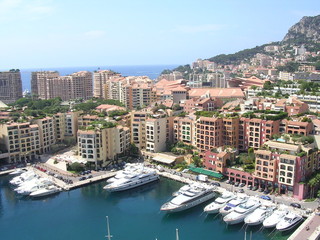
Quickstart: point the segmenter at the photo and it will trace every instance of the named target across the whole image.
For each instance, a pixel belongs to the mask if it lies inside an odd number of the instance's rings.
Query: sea
[[[179,65],[134,65],[132,66],[98,66],[76,67],[68,67],[46,68],[20,69],[21,75],[22,80],[23,90],[31,90],[31,72],[38,71],[58,71],[62,77],[79,71],[88,71],[92,72],[99,69],[104,70],[112,70],[122,74],[122,76],[147,76],[151,79],[156,79],[161,73],[165,69],[169,69],[171,70]]]
[[[283,240],[288,238],[291,233],[284,233],[253,227],[244,228],[242,224],[234,226],[228,226],[224,223],[219,215],[207,215],[202,212],[206,203],[180,213],[173,213],[169,214],[160,212],[160,206],[172,197],[172,193],[178,190],[184,184],[163,177],[157,182],[122,192],[112,193],[102,190],[106,182],[101,182],[86,186],[66,192],[62,192],[50,197],[46,197],[36,200],[19,196],[15,193],[9,183],[11,176],[1,176],[0,181],[0,239],[7,240],[99,240],[106,239],[107,231],[107,215],[109,219],[110,232],[113,240],[176,240],[176,229],[179,229],[179,240],[218,240],[245,239],[245,231],[247,239],[258,240]]]

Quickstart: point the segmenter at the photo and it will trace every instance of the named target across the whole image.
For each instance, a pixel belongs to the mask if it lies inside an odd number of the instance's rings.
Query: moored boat
[[[297,214],[291,212],[289,213],[277,223],[276,228],[277,230],[281,231],[285,231],[290,230],[299,224],[303,219],[303,217]]]
[[[220,209],[226,205],[229,201],[236,198],[236,196],[232,193],[228,191],[225,191],[224,193],[213,202],[209,204],[204,208],[204,212],[208,213],[209,214],[218,213]]]
[[[190,185],[189,189],[185,191],[182,192],[174,197],[168,202],[162,205],[160,210],[162,211],[169,212],[178,212],[191,208],[209,200],[215,197],[216,193],[214,192],[214,188],[207,188],[201,185]]]
[[[48,186],[44,188],[38,190],[31,193],[29,196],[36,198],[37,197],[41,197],[51,195],[57,193],[61,191],[62,190],[54,185],[49,185],[51,186]]]

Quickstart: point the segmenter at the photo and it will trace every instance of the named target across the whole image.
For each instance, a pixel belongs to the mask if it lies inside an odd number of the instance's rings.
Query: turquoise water
[[[225,223],[217,216],[207,216],[201,212],[205,204],[183,212],[174,214],[165,214],[159,211],[160,206],[170,198],[171,194],[183,185],[174,181],[162,178],[159,182],[135,189],[119,193],[108,193],[102,189],[104,182],[98,183],[68,192],[63,192],[57,195],[39,200],[33,200],[26,198],[19,198],[8,185],[9,176],[0,178],[0,239],[11,240],[19,239],[30,240],[66,240],[72,239],[83,240],[88,239],[92,240],[105,239],[106,232],[106,216],[109,216],[111,233],[114,240],[164,240],[175,239],[175,229],[178,228],[180,233],[180,240],[217,240],[244,239],[244,232],[241,225],[226,227]],[[259,226],[246,231],[253,231],[252,240],[258,240],[271,239],[275,240],[282,239],[287,239],[288,235],[274,234],[269,235],[271,231],[259,231]]]

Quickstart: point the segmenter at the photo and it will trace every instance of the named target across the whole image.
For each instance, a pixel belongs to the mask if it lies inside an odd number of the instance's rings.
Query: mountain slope
[[[310,41],[315,42],[320,41],[320,15],[312,17],[310,17],[305,16],[297,23],[290,28],[282,41],[283,42],[293,42],[298,44],[302,44]]]

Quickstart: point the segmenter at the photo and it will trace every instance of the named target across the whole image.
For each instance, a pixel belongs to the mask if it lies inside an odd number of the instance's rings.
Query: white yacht
[[[191,208],[200,204],[215,197],[215,195],[214,188],[207,188],[203,186],[199,185],[190,185],[188,190],[182,192],[182,191],[176,196],[174,197],[168,202],[162,205],[160,209],[161,211],[170,212],[177,212],[185,210]]]
[[[277,224],[288,214],[288,210],[286,209],[277,209],[268,217],[263,221],[263,225],[265,228],[269,228],[276,227]]]
[[[159,177],[155,170],[151,170],[145,169],[142,172],[138,173],[133,173],[126,175],[122,178],[120,178],[117,180],[105,186],[104,185],[104,189],[111,192],[127,190],[133,188],[149,183],[155,181],[159,180]]]
[[[208,213],[209,214],[218,213],[220,209],[224,207],[229,201],[236,198],[236,197],[233,193],[226,191],[224,193],[213,202],[208,205],[204,208],[204,212]]]
[[[133,174],[133,173],[142,171],[143,169],[143,165],[139,163],[135,164],[132,164],[128,163],[123,170],[118,171],[116,175],[113,177],[107,180],[107,184],[108,182],[109,184],[120,179],[125,177],[127,175]]]
[[[245,217],[244,221],[246,225],[253,226],[261,224],[264,220],[272,214],[273,210],[273,208],[264,206],[260,206],[262,207],[258,208],[252,212],[252,213]]]
[[[223,220],[229,225],[237,224],[243,222],[244,218],[251,213],[261,205],[259,201],[257,199],[253,198],[249,198],[247,202],[242,204],[241,204],[235,208],[235,210],[224,217]]]
[[[12,185],[19,185],[24,182],[27,181],[28,181],[32,179],[37,177],[37,176],[34,172],[28,171],[24,173],[23,173],[19,176],[13,178],[10,182]]]
[[[42,178],[44,179],[40,179],[33,184],[28,185],[17,191],[18,193],[19,194],[27,196],[33,192],[38,190],[49,186],[52,185],[52,182],[49,180]]]
[[[299,215],[291,212],[289,213],[277,223],[276,228],[277,230],[281,231],[285,231],[289,230],[293,228],[297,225],[303,220],[302,216]]]
[[[179,190],[173,193],[172,196],[178,196],[180,194],[184,193],[188,191],[192,188],[196,188],[200,187],[200,188],[202,187],[201,184],[197,183],[193,183],[191,184],[182,186]]]
[[[19,168],[14,171],[8,174],[11,175],[18,175],[23,173],[27,171],[28,170],[24,169]]]
[[[222,216],[225,216],[231,212],[239,205],[244,203],[248,200],[248,196],[244,195],[238,195],[236,199],[233,199],[227,203],[224,207],[220,208],[220,210],[219,211]]]
[[[44,188],[38,190],[31,193],[29,196],[36,198],[37,197],[41,197],[51,195],[57,193],[61,191],[61,189],[53,185],[49,185],[51,186],[48,186]]]

